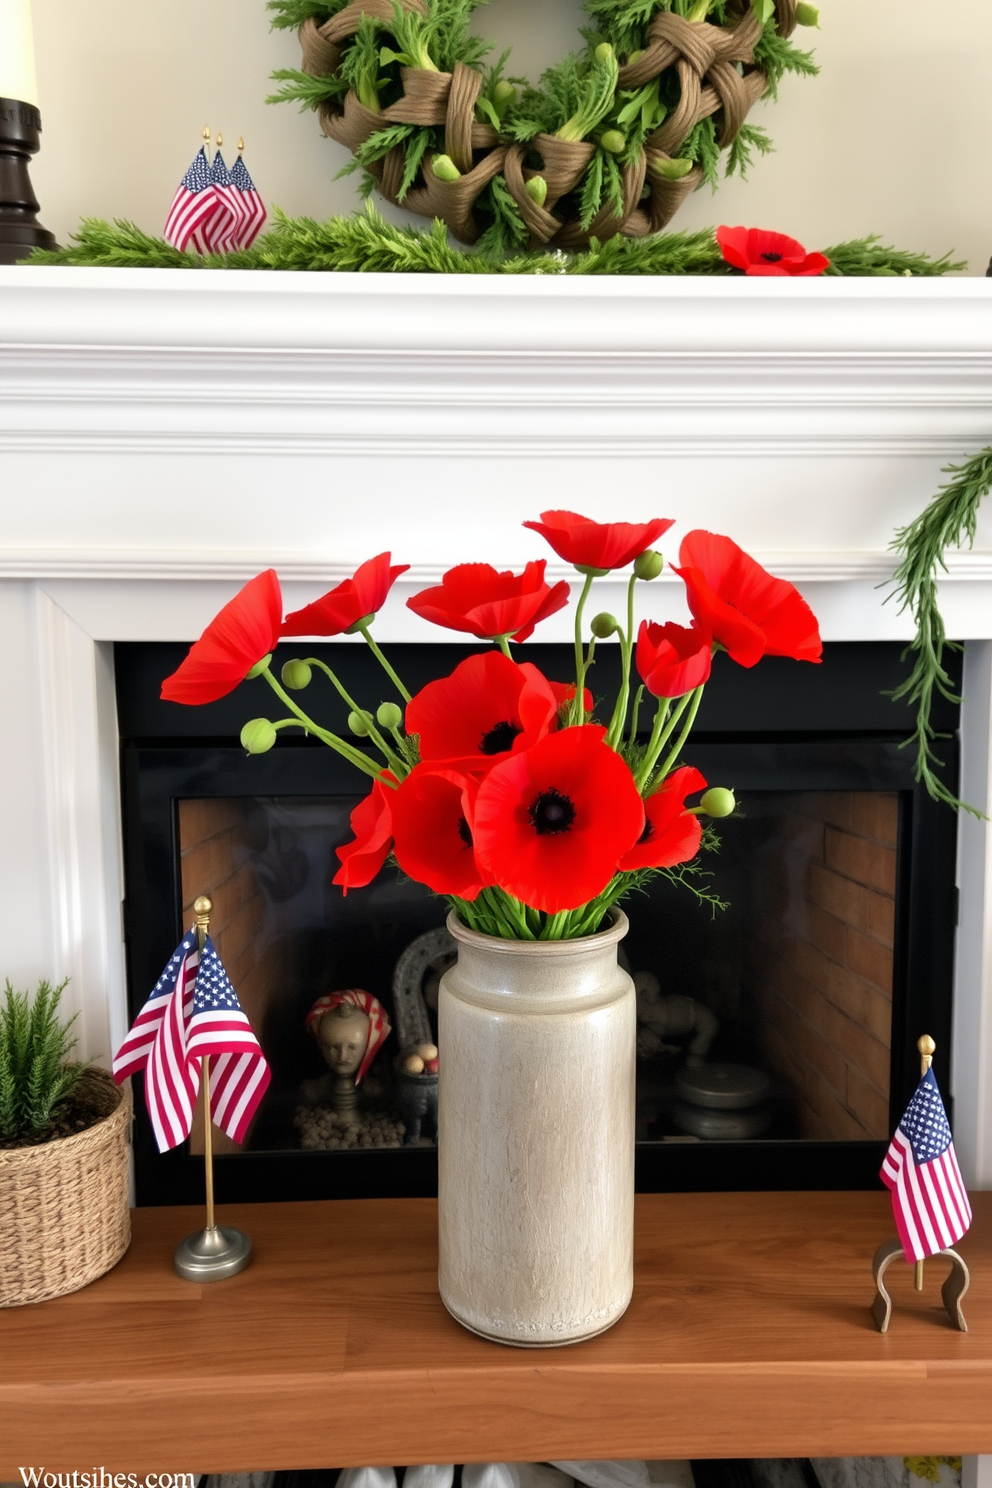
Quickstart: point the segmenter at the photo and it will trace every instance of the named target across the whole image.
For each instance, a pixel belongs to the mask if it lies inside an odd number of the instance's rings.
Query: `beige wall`
[[[727,183],[713,200],[708,190],[696,194],[675,221],[685,227],[740,221],[791,231],[811,248],[874,231],[901,246],[937,253],[953,247],[981,275],[992,252],[992,188],[988,116],[992,55],[991,0],[823,0],[821,31],[798,33],[813,39],[823,71],[819,79],[786,78],[779,103],[755,110],[777,141],[777,153],[757,163],[749,184]],[[228,142],[247,136],[247,161],[266,200],[294,214],[321,216],[353,210],[355,178],[332,180],[346,156],[343,148],[321,137],[314,118],[288,105],[265,107],[269,71],[299,62],[294,35],[269,32],[263,0],[34,0],[38,71],[45,135],[33,173],[45,223],[63,240],[82,215],[130,217],[147,230],[159,231],[175,185],[197,145],[203,123],[222,129]],[[494,0],[477,15],[477,27],[502,44],[514,43],[514,71],[535,73],[571,46],[582,14],[577,0]]]

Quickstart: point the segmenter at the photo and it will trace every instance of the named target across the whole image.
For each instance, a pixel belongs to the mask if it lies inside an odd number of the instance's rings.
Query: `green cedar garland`
[[[84,218],[68,247],[50,251],[37,250],[30,259],[31,264],[60,266],[321,272],[656,276],[679,275],[729,275],[735,272],[724,261],[711,229],[661,234],[643,239],[613,238],[577,253],[515,251],[502,256],[451,248],[442,222],[425,229],[392,226],[369,203],[364,211],[319,222],[309,218],[290,219],[276,209],[271,229],[248,250],[215,256],[179,251],[127,221]],[[939,259],[880,245],[878,237],[870,236],[824,249],[832,264],[826,274],[848,276],[938,276],[966,267],[946,254]]]

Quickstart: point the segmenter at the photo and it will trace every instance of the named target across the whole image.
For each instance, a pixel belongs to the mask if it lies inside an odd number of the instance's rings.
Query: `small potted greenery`
[[[63,1022],[58,1012],[63,986],[41,981],[33,998],[14,991],[8,980],[0,1009],[0,1308],[44,1300],[77,1290],[110,1269],[126,1251],[130,1240],[128,1147],[131,1113],[130,1090],[117,1088],[107,1072],[69,1059],[77,1040],[70,1034],[75,1018]]]

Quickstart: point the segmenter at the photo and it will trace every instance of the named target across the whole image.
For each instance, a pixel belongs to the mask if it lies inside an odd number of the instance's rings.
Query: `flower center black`
[[[645,820],[645,825],[641,835],[638,840],[638,845],[648,842],[654,833],[654,824],[647,816]]]
[[[538,835],[552,835],[569,831],[573,824],[576,813],[572,801],[553,787],[539,794],[529,809],[531,823]]]
[[[522,727],[512,720],[504,720],[496,724],[482,736],[479,747],[482,754],[493,755],[508,751],[512,748],[514,739],[523,732]]]
[[[781,261],[783,257],[782,253],[772,252],[765,252],[760,255],[762,260],[771,263],[776,263]]]
[[[470,828],[465,817],[461,816],[458,821],[457,827],[458,835],[466,846],[470,848],[473,847],[473,840]]]

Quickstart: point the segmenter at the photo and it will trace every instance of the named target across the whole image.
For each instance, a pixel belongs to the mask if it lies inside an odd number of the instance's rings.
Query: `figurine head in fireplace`
[[[323,996],[314,1003],[307,1016],[306,1024],[314,1035],[322,1054],[332,1073],[356,1086],[360,1083],[391,1030],[391,1025],[382,1004],[370,993],[357,989],[350,989]]]

